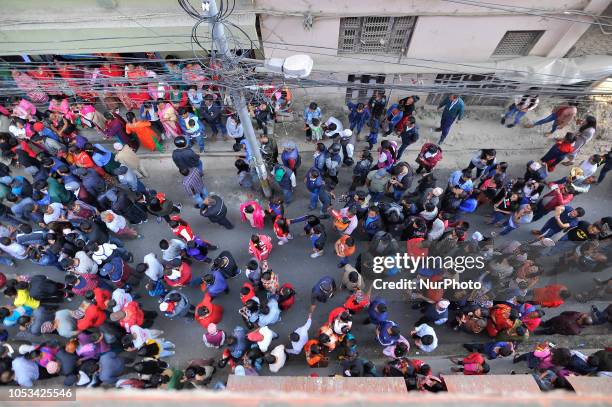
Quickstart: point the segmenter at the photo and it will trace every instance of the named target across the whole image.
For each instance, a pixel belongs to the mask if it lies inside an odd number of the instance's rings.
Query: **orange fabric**
[[[533,302],[541,305],[544,307],[548,307],[553,308],[558,307],[564,303],[564,300],[560,296],[560,291],[568,288],[564,285],[558,284],[553,285],[549,285],[545,287],[537,288],[533,290]]]
[[[156,134],[151,127],[151,123],[147,121],[138,121],[134,123],[128,123],[126,126],[126,130],[127,134],[135,133],[139,140],[141,146],[149,150],[153,151],[157,149],[157,144],[159,141]]]

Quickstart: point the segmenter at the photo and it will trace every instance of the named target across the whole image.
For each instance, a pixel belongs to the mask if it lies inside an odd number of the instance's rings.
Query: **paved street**
[[[244,266],[249,259],[247,247],[249,237],[253,231],[239,220],[238,205],[247,199],[245,192],[240,190],[236,179],[232,156],[204,159],[206,181],[209,191],[217,193],[224,197],[229,207],[229,218],[237,227],[230,232],[203,219],[184,194],[180,177],[170,159],[151,158],[145,162],[151,177],[146,181],[150,187],[166,193],[174,200],[184,204],[182,215],[199,235],[232,252],[240,266]],[[287,335],[305,322],[309,306],[310,287],[324,274],[339,278],[341,274],[332,245],[337,237],[331,232],[328,239],[328,248],[324,256],[314,260],[309,257],[309,242],[301,235],[301,225],[292,228],[295,238],[289,245],[281,246],[275,245],[269,260],[271,267],[280,277],[280,282],[291,282],[297,290],[296,304],[282,315],[282,321],[272,327],[281,337],[273,343],[288,343]],[[201,338],[203,330],[197,323],[180,320],[171,321],[160,316],[154,325],[166,332],[165,337],[177,345],[177,355],[169,360],[172,365],[184,368],[188,360],[201,357],[218,357],[219,351],[205,348]],[[441,344],[430,359],[435,371],[449,372],[449,366],[444,355],[453,355],[461,352],[459,344],[469,341],[487,341],[485,335],[479,338],[456,332],[446,326],[436,329]],[[126,245],[134,254],[136,264],[146,254],[152,251],[159,252],[158,243],[160,239],[173,237],[168,227],[151,219],[148,223],[138,227],[144,238]],[[403,334],[407,335],[419,316],[405,299],[405,293],[398,291],[375,292],[373,296],[380,295],[390,299],[390,318],[399,323]],[[607,184],[596,187],[587,195],[580,195],[573,204],[585,207],[588,221],[609,214],[610,180]],[[382,350],[376,341],[372,324],[364,327],[362,315],[355,317],[353,329],[361,356],[375,360],[382,358]],[[229,332],[237,325],[242,323],[237,311],[239,303],[238,291],[245,278],[243,274],[230,282],[231,292],[217,300],[226,309],[220,327]],[[287,209],[288,218],[307,213],[308,198],[300,179],[311,159],[308,152],[298,179],[299,185],[295,201]],[[331,302],[319,306],[315,311],[311,334],[325,321],[330,310],[345,301],[346,292],[340,292]],[[590,287],[592,275],[563,275],[559,279],[576,291]],[[305,368],[304,356],[291,357],[281,373],[287,375],[311,373]],[[518,174],[527,160],[539,156],[539,151],[527,152],[519,157],[512,155],[511,166],[512,174]],[[491,229],[482,222],[481,210],[474,216],[466,216],[471,225],[470,233],[478,229],[487,235]],[[519,240],[531,239],[530,226],[540,226],[547,218],[533,225],[529,225],[513,232],[509,237]],[[494,373],[507,373],[511,368],[509,361],[495,361],[492,365]],[[155,309],[157,305],[140,287],[141,299],[145,309]],[[197,288],[183,289],[193,303],[199,302],[203,295]],[[597,348],[600,336],[588,336],[569,340],[576,344],[591,340],[596,343],[584,346]],[[345,191],[351,171],[345,168],[341,174],[341,184],[337,189],[338,194]],[[438,176],[439,184],[443,184],[450,170],[443,160]],[[341,370],[333,360],[328,369],[318,369],[319,374],[337,373]],[[562,309],[587,310],[591,304],[576,304],[572,301]],[[25,273],[34,272],[35,268],[30,263],[21,263],[18,271]],[[45,270],[52,279],[64,280],[59,271],[50,268]],[[205,264],[195,264],[194,271],[201,276],[210,268]],[[604,334],[608,332],[600,326],[584,330],[588,334]],[[410,162],[414,159],[415,151],[408,151],[404,158]],[[546,319],[562,310],[547,310]],[[609,277],[611,273],[609,269],[597,277]],[[274,235],[267,224],[265,234]],[[507,159],[501,151],[497,160]],[[558,175],[567,168],[559,165]],[[411,356],[420,357],[412,348]],[[472,150],[460,153],[471,156]],[[539,285],[551,280],[542,278]],[[552,339],[564,343],[562,337]],[[561,178],[555,174],[550,179]],[[506,240],[498,237],[499,242]]]

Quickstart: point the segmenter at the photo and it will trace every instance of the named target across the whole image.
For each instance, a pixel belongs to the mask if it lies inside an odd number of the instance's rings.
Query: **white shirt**
[[[308,332],[312,322],[311,318],[309,318],[304,325],[294,330],[299,336],[299,340],[295,342],[291,342],[292,349],[285,350],[287,353],[296,355],[301,353],[304,346],[308,340]]]
[[[91,256],[93,261],[99,265],[100,265],[111,256],[113,252],[117,247],[116,245],[108,243],[103,244],[98,246],[98,248]]]
[[[284,345],[280,344],[273,349],[270,353],[277,358],[273,364],[269,364],[269,368],[270,372],[275,373],[279,371],[283,367],[286,362],[286,358],[285,347]]]
[[[267,352],[268,349],[272,340],[276,335],[276,333],[266,326],[259,328],[259,332],[263,337],[263,339],[257,343],[258,346],[262,352]]]
[[[16,242],[13,242],[7,246],[0,244],[0,249],[7,253],[8,254],[12,257],[16,259],[26,259],[27,257],[26,251],[26,247]]]
[[[127,303],[132,301],[133,300],[132,296],[123,289],[119,288],[118,288],[113,291],[111,299],[112,298],[116,303],[117,304],[113,307],[112,312],[117,312],[121,310]]]
[[[168,249],[162,251],[162,259],[165,261],[170,261],[180,256],[180,252],[186,248],[186,244],[182,241],[177,239],[172,239],[168,242],[169,244]]]
[[[98,265],[88,256],[86,252],[82,251],[78,251],[73,258],[79,260],[79,265],[74,268],[75,272],[79,274],[96,274],[98,271]]]
[[[230,117],[229,116],[226,122],[226,127],[228,134],[229,135],[233,138],[239,138],[243,137],[244,132],[243,128],[242,123],[241,123],[237,125],[235,120]]]
[[[21,138],[25,138],[26,134],[26,130],[25,128],[21,128],[21,129],[14,125],[10,125],[12,126],[9,126],[8,131],[12,134],[17,138],[19,139]]]
[[[580,167],[583,171],[584,176],[587,178],[594,174],[597,170],[597,165],[592,163],[588,160],[584,160],[580,165]]]
[[[150,339],[155,339],[161,335],[162,331],[151,329],[146,329],[136,325],[132,325],[134,326],[130,326],[130,332],[133,338],[133,344],[135,348],[139,349]]]
[[[105,223],[109,230],[110,230],[115,233],[125,228],[127,224],[126,219],[122,216],[110,211],[113,215],[113,220],[109,222],[105,222]]]
[[[150,253],[145,255],[143,261],[148,267],[146,271],[145,270],[145,275],[154,281],[157,281],[163,277],[163,273],[164,269],[163,265],[161,264],[154,253]]]
[[[431,335],[433,337],[433,341],[430,345],[426,345],[422,344],[418,346],[422,351],[427,352],[431,352],[437,348],[438,342],[436,334],[433,328],[426,324],[421,324],[415,328],[417,337],[422,337],[427,335]]]
[[[332,124],[336,124],[336,129],[331,131],[326,131],[325,134],[328,137],[335,137],[333,136],[338,135],[344,130],[343,125],[339,120],[334,117],[330,117],[325,123],[326,127]]]
[[[48,224],[57,220],[64,215],[64,208],[62,204],[57,202],[55,202],[48,205],[53,209],[53,212],[50,214],[45,213],[43,217],[44,223]]]
[[[342,233],[346,235],[350,235],[355,230],[358,225],[359,221],[356,215],[349,219],[350,222],[349,225]],[[341,211],[342,216],[347,216],[348,210],[348,208],[342,208]]]

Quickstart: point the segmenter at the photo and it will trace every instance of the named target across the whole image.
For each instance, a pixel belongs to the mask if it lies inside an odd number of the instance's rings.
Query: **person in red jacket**
[[[180,259],[174,259],[172,266],[174,267],[164,270],[164,281],[167,285],[171,287],[176,288],[182,287],[190,284],[192,280],[192,274],[191,267],[188,263],[180,261]],[[193,282],[195,284],[200,280]],[[180,262],[180,266],[178,263]]]
[[[333,309],[330,313],[328,317],[328,324],[332,324],[336,318],[337,317],[347,310],[347,309],[342,306],[341,306]]]
[[[85,316],[77,321],[77,330],[82,331],[92,328],[101,326],[105,322],[106,318],[106,314],[96,303],[91,303],[85,311]]]
[[[211,323],[218,324],[222,320],[223,314],[223,307],[219,305],[212,303],[212,299],[208,293],[206,293],[203,299],[200,303],[196,305],[195,314],[195,320],[206,330]]]
[[[488,364],[487,364],[483,355],[477,352],[473,352],[463,359],[462,360],[458,360],[454,358],[451,358],[451,362],[458,365],[463,367],[451,367],[452,372],[462,372],[466,375],[480,375],[487,374],[490,369]]]
[[[545,163],[549,172],[553,172],[557,164],[561,162],[567,155],[574,152],[574,146],[576,141],[576,137],[574,133],[568,132],[563,139],[557,141],[541,159],[541,161]]]
[[[370,297],[369,293],[366,293],[359,289],[357,289],[353,294],[348,297],[343,306],[347,309],[353,314],[356,314],[362,311],[369,306],[370,302]]]
[[[420,152],[417,157],[416,161],[419,166],[415,171],[418,175],[423,169],[426,173],[430,173],[437,164],[442,158],[442,149],[438,145],[431,143],[425,143],[422,147]]]
[[[499,332],[507,330],[514,326],[514,322],[517,318],[517,315],[508,304],[496,304],[490,309],[489,313],[489,317],[486,328],[488,334],[492,337],[496,337]]]
[[[531,302],[538,304],[544,307],[555,308],[561,306],[565,300],[571,297],[571,293],[567,287],[563,285],[559,284],[555,284],[533,289],[532,298]]]
[[[170,217],[169,225],[175,235],[180,238],[187,242],[191,241],[195,238],[195,234],[192,229],[189,223],[176,214]]]
[[[97,287],[93,289],[93,293],[95,302],[99,307],[105,309],[107,301],[111,299],[111,292],[107,290]]]
[[[240,298],[243,305],[245,305],[248,300],[252,299],[255,295],[255,290],[253,286],[250,282],[245,282],[241,288],[240,293]]]
[[[566,206],[574,199],[574,190],[571,185],[563,184],[549,184],[551,191],[546,194],[538,203],[537,208],[533,216],[532,222],[535,222],[559,206]]]
[[[296,293],[291,283],[284,283],[279,290],[279,297],[278,301],[279,307],[281,311],[285,311],[294,306]]]
[[[145,323],[145,316],[144,312],[140,306],[136,301],[130,301],[119,311],[115,312],[110,315],[110,319],[115,322],[117,322],[129,333],[132,326],[143,326]]]
[[[270,253],[272,249],[272,244],[271,239],[269,236],[261,234],[254,234],[249,241],[249,253],[255,257],[258,261],[262,262],[267,260]]]

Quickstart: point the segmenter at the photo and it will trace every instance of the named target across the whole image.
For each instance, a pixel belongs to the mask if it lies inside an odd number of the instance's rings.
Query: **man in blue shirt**
[[[443,108],[442,116],[441,118],[440,127],[436,128],[436,132],[442,132],[438,145],[442,144],[449,133],[453,123],[462,119],[464,114],[464,102],[457,94],[452,94],[446,98],[438,105],[438,109]]]
[[[578,207],[575,209],[568,205],[564,206],[557,206],[555,209],[555,215],[546,222],[540,230],[533,230],[532,233],[538,235],[543,238],[552,236],[564,229],[569,229],[577,226],[579,220],[585,213],[584,208]]]
[[[387,320],[382,323],[378,326],[376,331],[378,340],[380,344],[386,347],[394,345],[399,340],[400,336],[400,332],[399,327],[395,322]]]
[[[473,182],[471,178],[471,171],[459,170],[455,170],[449,178],[448,184],[449,188],[458,188],[464,191],[468,194],[472,193],[473,187]]]
[[[376,325],[379,325],[388,319],[388,314],[386,301],[384,298],[376,297],[370,304],[368,310],[368,318],[363,323],[372,323]]]

